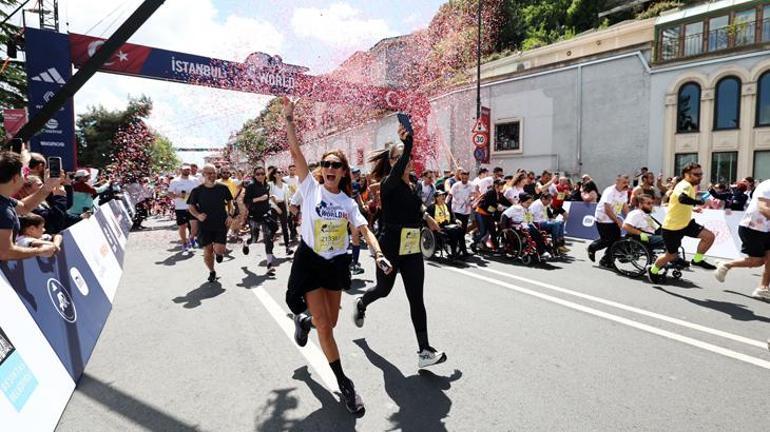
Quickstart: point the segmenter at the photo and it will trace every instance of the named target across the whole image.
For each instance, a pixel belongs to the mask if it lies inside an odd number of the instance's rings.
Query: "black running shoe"
[[[208,278],[208,282],[214,283],[217,279],[217,276],[215,271],[211,271]]]
[[[296,314],[293,319],[295,327],[294,340],[300,347],[304,347],[307,343],[308,339],[309,327],[305,322],[310,318],[305,314]]]
[[[652,266],[647,266],[646,271],[647,277],[650,282],[650,283],[657,284],[661,283],[665,280],[663,275],[659,274],[653,274],[652,271]]]
[[[595,262],[595,251],[591,251],[590,249],[587,250],[588,258],[589,258],[591,262]]]
[[[242,248],[242,252],[244,255],[248,255],[249,253],[250,252],[248,243],[245,243],[244,241]]]
[[[360,297],[356,299],[354,306],[354,313],[353,317],[355,325],[360,328],[362,328],[364,324],[366,307],[363,304],[362,298]]]
[[[716,266],[704,260],[697,262],[693,260],[692,259],[691,264],[692,266],[696,266],[709,270],[715,270]]]
[[[340,391],[343,402],[350,413],[358,413],[364,410],[364,405],[362,400],[360,396],[356,393],[353,382],[348,379],[348,383],[344,386],[340,386]]]
[[[223,255],[217,254],[216,253],[215,258],[216,262],[218,263],[222,263],[223,261]]]

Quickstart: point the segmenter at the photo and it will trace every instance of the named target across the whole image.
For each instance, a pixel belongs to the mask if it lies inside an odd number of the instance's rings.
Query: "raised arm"
[[[293,114],[294,113],[295,103],[291,102],[288,97],[283,96],[283,116],[286,121],[287,138],[289,145],[289,149],[296,168],[298,177],[300,182],[304,181],[309,172],[308,165],[306,160],[301,150],[299,142],[297,138]]]
[[[404,145],[404,150],[397,162],[393,167],[390,173],[383,181],[381,185],[381,190],[385,190],[401,181],[409,161],[411,157],[411,153],[413,148],[413,138],[400,124],[398,134]]]

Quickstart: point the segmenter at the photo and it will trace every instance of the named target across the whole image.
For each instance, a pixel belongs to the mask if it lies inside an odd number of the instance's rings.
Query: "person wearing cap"
[[[446,235],[450,245],[451,259],[468,256],[466,245],[464,239],[464,232],[459,221],[455,219],[454,215],[446,202],[447,193],[441,189],[435,192],[435,203],[428,206],[427,210],[428,214],[432,217],[441,228],[441,232]]]
[[[90,178],[90,172],[85,169],[78,169],[74,175],[74,181],[72,185],[73,189],[73,201],[72,205],[68,210],[69,214],[77,216],[92,210],[94,197],[95,199],[99,192],[92,186],[88,182]]]

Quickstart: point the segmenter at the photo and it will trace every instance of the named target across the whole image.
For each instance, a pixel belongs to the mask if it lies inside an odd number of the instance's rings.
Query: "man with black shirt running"
[[[200,222],[198,237],[200,246],[204,249],[204,261],[210,272],[208,282],[215,282],[217,278],[214,268],[215,254],[218,264],[222,262],[225,251],[228,228],[232,221],[230,217],[233,197],[226,185],[217,183],[217,168],[212,164],[206,164],[203,168],[203,183],[192,190],[188,203],[188,212]]]

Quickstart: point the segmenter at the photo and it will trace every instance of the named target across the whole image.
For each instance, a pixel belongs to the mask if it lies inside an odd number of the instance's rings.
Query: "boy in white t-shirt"
[[[19,216],[20,228],[19,235],[16,239],[16,244],[23,247],[33,248],[51,245],[56,247],[57,252],[60,250],[63,238],[59,234],[52,236],[45,233],[45,221],[43,217],[34,213],[30,213],[25,215]]]

